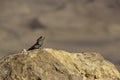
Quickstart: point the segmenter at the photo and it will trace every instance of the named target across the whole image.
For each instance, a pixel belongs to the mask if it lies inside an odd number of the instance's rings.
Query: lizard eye
[[[39,39],[42,39],[43,35],[42,37],[41,35]]]

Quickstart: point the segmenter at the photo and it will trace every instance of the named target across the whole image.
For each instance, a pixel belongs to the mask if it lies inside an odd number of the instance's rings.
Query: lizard
[[[37,40],[35,44],[28,49],[28,51],[36,49],[40,49],[38,48],[42,47],[44,39],[46,38],[42,36],[40,36]]]

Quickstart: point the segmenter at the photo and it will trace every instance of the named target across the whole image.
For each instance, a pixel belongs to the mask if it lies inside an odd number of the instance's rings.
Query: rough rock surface
[[[5,57],[0,60],[0,80],[120,80],[120,74],[117,70],[113,64],[103,58],[100,54],[92,52],[90,53],[71,53],[61,50],[56,50],[48,48],[43,48],[45,49],[38,49],[31,51],[25,51],[25,50],[20,53],[16,54],[9,55]]]

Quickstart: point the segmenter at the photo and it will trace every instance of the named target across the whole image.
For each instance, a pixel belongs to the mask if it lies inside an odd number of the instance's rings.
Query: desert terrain
[[[54,48],[57,49],[62,49],[71,52],[98,52],[102,54],[106,59],[114,63],[119,70],[120,70],[120,39],[119,32],[120,34],[120,0],[0,0],[0,52],[0,56],[2,57],[8,54],[12,54],[17,53],[22,51],[22,49],[27,49],[35,43],[37,38],[42,35],[46,37],[44,44],[44,47]]]

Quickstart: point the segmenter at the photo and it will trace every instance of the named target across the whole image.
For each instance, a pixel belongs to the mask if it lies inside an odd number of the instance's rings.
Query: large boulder
[[[120,80],[120,74],[113,64],[106,60],[99,54],[94,52],[82,53],[71,53],[61,50],[56,50],[48,48],[40,48],[42,49],[38,49],[30,51],[23,50],[21,53],[9,55],[5,57],[0,60],[0,80]]]

